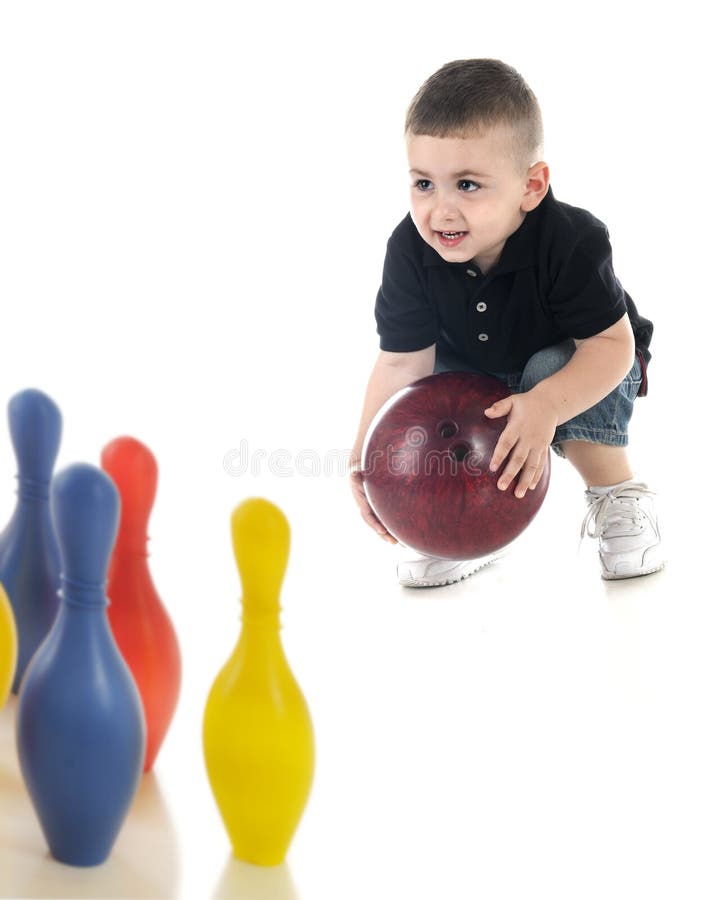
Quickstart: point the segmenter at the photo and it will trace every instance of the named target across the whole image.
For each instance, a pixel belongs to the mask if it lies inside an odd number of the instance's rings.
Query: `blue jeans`
[[[566,441],[581,441],[623,447],[628,443],[628,426],[633,410],[633,405],[642,381],[642,370],[637,358],[630,371],[622,382],[609,394],[595,405],[559,426],[556,430],[552,445],[554,452],[564,457],[560,444]],[[575,345],[571,339],[540,350],[529,359],[522,372],[514,373],[499,373],[483,372],[506,383],[510,391],[514,393],[527,391],[565,366],[575,351]],[[479,371],[458,358],[438,353],[434,372],[451,371]]]

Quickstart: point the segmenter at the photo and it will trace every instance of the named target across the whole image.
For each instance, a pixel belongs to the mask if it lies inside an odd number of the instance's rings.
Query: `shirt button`
[[[482,312],[486,311],[487,307],[486,303],[481,301],[477,303],[476,308],[478,312]]]
[[[477,277],[477,272],[472,269],[466,269],[466,274],[472,277]]]
[[[482,341],[486,341],[488,340],[488,336],[486,333],[482,333],[478,335],[478,340]]]

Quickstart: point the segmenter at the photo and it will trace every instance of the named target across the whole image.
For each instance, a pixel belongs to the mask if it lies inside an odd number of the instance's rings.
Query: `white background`
[[[152,572],[179,634],[184,660],[183,694],[172,729],[106,866],[78,872],[51,861],[16,770],[10,704],[0,718],[0,896],[238,897],[242,900],[364,900],[717,897],[720,792],[717,736],[718,618],[708,582],[716,456],[706,419],[717,316],[716,226],[717,82],[715,31],[700,4],[385,3],[381,10],[327,3],[3,3],[0,15],[0,404],[27,386],[53,395],[65,418],[59,465],[98,458],[104,443],[127,432],[146,442],[160,462],[160,484],[151,526]],[[639,405],[633,425],[634,466],[662,497],[671,563],[661,575],[625,584],[601,583],[591,545],[576,553],[583,486],[558,460],[546,504],[513,556],[453,589],[416,593],[395,586],[392,551],[361,525],[337,462],[352,442],[367,375],[377,347],[372,311],[388,234],[408,209],[402,130],[405,107],[421,82],[447,60],[472,56],[500,57],[521,70],[543,105],[551,182],[558,198],[590,209],[610,227],[617,275],[656,328],[650,397]],[[205,776],[200,743],[204,699],[238,632],[239,588],[229,540],[229,512],[243,497],[263,494],[283,506],[293,526],[293,551],[283,594],[285,649],[314,715],[318,753],[314,792],[285,866],[264,872],[233,861]],[[8,435],[0,433],[0,519],[13,510],[15,463]]]

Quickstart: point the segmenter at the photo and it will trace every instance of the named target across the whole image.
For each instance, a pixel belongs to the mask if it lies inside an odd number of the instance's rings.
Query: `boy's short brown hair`
[[[449,62],[428,78],[414,97],[407,111],[405,133],[438,137],[469,137],[486,127],[506,125],[513,135],[513,149],[520,165],[525,169],[537,161],[542,151],[543,135],[542,117],[537,99],[520,74],[510,66],[498,60],[488,59],[469,59]]]

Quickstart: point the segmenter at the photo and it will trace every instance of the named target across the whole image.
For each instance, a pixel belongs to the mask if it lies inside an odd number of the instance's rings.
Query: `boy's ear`
[[[549,166],[543,161],[538,161],[528,169],[525,187],[525,191],[522,198],[521,209],[526,212],[534,210],[541,202],[547,194],[549,187]]]

